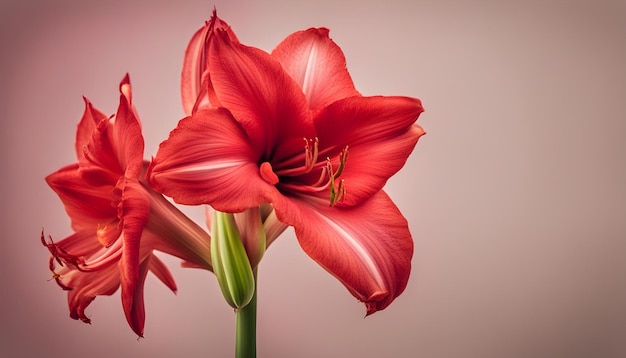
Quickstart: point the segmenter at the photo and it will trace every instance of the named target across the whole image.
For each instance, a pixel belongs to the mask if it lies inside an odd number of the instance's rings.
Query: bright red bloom
[[[240,212],[269,202],[273,207],[279,221],[294,227],[300,245],[309,256],[342,282],[355,297],[366,304],[368,314],[385,308],[405,289],[410,272],[413,244],[406,220],[382,189],[387,180],[402,167],[424,130],[414,123],[423,110],[419,99],[404,97],[363,97],[356,90],[347,69],[342,51],[328,36],[328,29],[313,28],[289,35],[271,54],[234,42],[228,32],[217,29],[208,38],[206,68],[210,81],[207,85],[219,105],[208,106],[183,119],[162,144],[149,169],[148,176],[153,187],[182,204],[209,204],[219,211]]]
[[[151,271],[172,290],[176,290],[175,282],[165,265],[153,253],[154,249],[175,255],[188,261],[189,265],[211,269],[208,234],[187,218],[162,196],[149,188],[145,181],[144,144],[139,121],[131,102],[131,86],[127,75],[120,84],[120,103],[116,115],[108,117],[96,109],[85,98],[86,108],[77,130],[76,151],[78,162],[49,175],[46,180],[62,201],[71,220],[74,234],[56,243],[46,242],[42,232],[42,241],[53,255],[50,259],[50,268],[58,284],[67,291],[71,317],[90,323],[90,319],[85,315],[85,308],[99,295],[111,295],[121,286],[122,305],[128,322],[135,333],[142,337],[145,317],[143,295],[143,286],[147,272]]]

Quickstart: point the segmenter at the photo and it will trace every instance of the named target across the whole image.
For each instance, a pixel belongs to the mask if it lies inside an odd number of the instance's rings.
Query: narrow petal
[[[320,152],[337,160],[338,152],[348,147],[348,155],[341,177],[345,182],[346,193],[341,205],[355,205],[366,199],[381,189],[390,177],[402,168],[420,136],[425,133],[422,128],[414,124],[423,109],[419,100],[406,97],[352,97],[335,102],[322,110],[316,118],[316,125],[320,138]]]
[[[145,320],[144,287],[146,276],[151,263],[152,254],[142,261],[137,270],[137,281],[135,285],[130,286],[124,285],[124,273],[122,269],[122,280],[121,284],[122,290],[121,294],[122,298],[122,303],[127,321],[132,329],[139,337],[143,337],[143,333]],[[121,269],[124,265],[124,260],[120,262]]]
[[[177,288],[174,278],[171,273],[165,264],[155,255],[151,254],[149,261],[149,270],[162,282],[172,291],[176,294]]]
[[[120,165],[125,171],[125,175],[131,178],[138,178],[143,164],[144,141],[141,131],[141,126],[132,103],[132,94],[129,76],[127,74],[120,84],[120,100],[113,127],[110,133],[111,137],[111,141],[117,154]]]
[[[123,252],[119,264],[122,292],[122,304],[129,324],[138,335],[142,336],[144,315],[143,308],[143,282],[147,269],[144,263],[140,263],[141,238],[143,230],[148,220],[150,212],[149,200],[138,181],[122,177],[119,184],[122,191],[122,199],[118,207],[118,214],[123,226]]]
[[[359,95],[348,72],[344,55],[339,46],[329,38],[329,30],[325,28],[310,28],[310,29],[293,33],[282,41],[272,52],[272,56],[278,60],[289,75],[298,83],[304,94],[311,109],[320,109],[337,100],[348,97]]]
[[[315,133],[304,96],[300,88],[284,71],[279,63],[264,51],[232,42],[224,32],[217,32],[210,48],[209,72],[217,96],[222,105],[228,109],[245,130],[255,152],[262,154],[266,161],[281,161],[286,157],[302,151],[302,138],[313,138]]]
[[[264,192],[275,189],[261,178],[258,165],[259,155],[254,153],[248,142],[248,138],[240,126],[225,109],[210,109],[197,112],[194,116],[181,120],[177,128],[171,132],[169,138],[160,145],[159,149],[148,170],[148,176],[151,186],[156,190],[172,198],[178,203],[190,205],[209,204],[218,210],[228,212],[239,212],[251,207],[257,206],[266,201]]]
[[[278,217],[282,221],[294,226],[299,243],[305,252],[330,273],[342,282],[355,297],[365,303],[368,315],[385,308],[405,289],[409,276],[413,251],[413,244],[406,220],[386,194],[381,190],[359,206],[348,208],[330,207],[323,203],[284,199],[274,202]]]
[[[206,71],[208,58],[208,49],[210,45],[210,37],[213,36],[215,30],[224,30],[232,42],[239,42],[235,34],[227,23],[217,16],[215,9],[211,19],[193,35],[186,49],[183,64],[181,80],[181,91],[183,106],[186,115],[190,115],[198,109],[216,107],[218,104],[212,102],[209,98],[209,93],[212,92],[212,86]]]

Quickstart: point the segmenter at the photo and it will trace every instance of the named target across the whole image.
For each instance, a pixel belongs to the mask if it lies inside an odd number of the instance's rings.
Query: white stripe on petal
[[[306,69],[304,75],[302,86],[302,92],[304,93],[307,100],[310,104],[311,94],[311,90],[310,86],[315,83],[313,82],[315,75],[315,71],[317,64],[316,65],[317,53],[317,46],[314,41],[311,46],[311,47],[307,61]]]
[[[168,170],[171,173],[194,173],[207,172],[229,168],[234,167],[239,167],[243,165],[248,163],[249,161],[242,159],[241,160],[215,161],[206,162],[200,163],[195,163],[192,165],[185,166],[181,166]]]
[[[347,242],[353,249],[365,266],[378,285],[383,290],[387,289],[378,267],[366,249],[348,232],[339,225],[326,216],[320,215],[318,214],[322,219],[325,222]]]

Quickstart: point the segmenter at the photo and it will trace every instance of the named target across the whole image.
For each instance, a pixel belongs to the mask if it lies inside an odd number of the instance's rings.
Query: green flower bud
[[[212,235],[211,242],[211,254],[213,269],[224,297],[229,305],[237,310],[246,306],[251,300],[253,296],[255,288],[255,282],[253,272],[238,229],[233,214],[214,211],[211,226]]]

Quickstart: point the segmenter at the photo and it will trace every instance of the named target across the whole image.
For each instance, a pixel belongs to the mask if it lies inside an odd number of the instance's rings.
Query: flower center
[[[289,169],[279,170],[277,175],[286,176],[296,176],[308,174],[316,168],[320,169],[320,176],[318,180],[311,184],[293,183],[281,183],[281,188],[311,194],[317,194],[328,189],[329,195],[329,206],[333,206],[344,199],[346,191],[344,179],[339,179],[346,165],[348,153],[348,146],[346,145],[339,155],[333,159],[327,156],[325,162],[319,161],[319,140],[317,137],[313,139],[308,139],[304,138],[305,143],[304,166]]]

